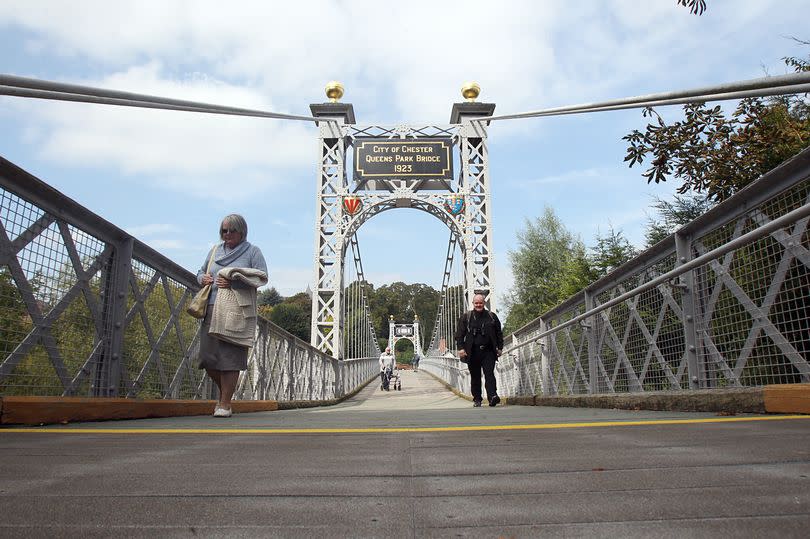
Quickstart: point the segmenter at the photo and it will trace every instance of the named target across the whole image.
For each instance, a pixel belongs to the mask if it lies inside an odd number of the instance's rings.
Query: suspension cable
[[[558,107],[527,112],[473,119],[473,121],[479,122],[584,113],[680,104],[691,102],[703,102],[789,94],[810,92],[810,71],[773,77],[767,77],[714,86],[681,91],[658,93],[569,106]]]
[[[12,75],[0,74],[0,95],[102,104],[207,113],[319,122],[335,122],[335,119],[296,115],[218,105],[107,89],[16,76]]]

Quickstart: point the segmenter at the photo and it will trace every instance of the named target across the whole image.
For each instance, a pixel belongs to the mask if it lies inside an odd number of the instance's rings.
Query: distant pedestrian
[[[395,364],[395,358],[391,351],[390,347],[387,347],[379,359],[380,374],[381,380],[381,388],[387,390],[390,376],[393,372]]]
[[[219,390],[219,397],[213,415],[217,417],[228,417],[232,415],[231,401],[235,391],[240,371],[247,368],[248,351],[255,337],[257,288],[267,283],[267,266],[261,250],[247,241],[247,223],[241,215],[231,214],[222,219],[219,229],[221,243],[214,247],[196,277],[201,285],[212,284],[207,310],[201,326],[198,366],[206,371]]]
[[[476,294],[473,299],[473,309],[463,314],[458,322],[455,337],[459,358],[466,361],[471,377],[471,391],[475,407],[480,407],[482,402],[481,374],[483,370],[489,406],[495,406],[500,402],[500,398],[497,394],[497,385],[494,372],[497,359],[502,353],[504,339],[501,324],[496,314],[484,308],[485,299],[482,294]]]
[[[418,353],[415,353],[412,360],[412,364],[414,372],[418,372],[418,369],[421,357]]]

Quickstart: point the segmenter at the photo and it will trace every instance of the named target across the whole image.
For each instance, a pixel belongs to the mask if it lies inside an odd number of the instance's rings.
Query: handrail
[[[652,289],[712,260],[717,258],[741,246],[748,244],[784,227],[785,225],[799,220],[810,215],[810,202],[764,225],[689,261],[682,264],[676,268],[655,278],[588,311],[535,336],[530,340],[514,346],[503,352],[511,352],[567,327],[593,316],[645,291]]]

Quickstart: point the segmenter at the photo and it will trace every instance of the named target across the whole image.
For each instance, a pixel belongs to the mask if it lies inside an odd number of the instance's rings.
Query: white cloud
[[[237,200],[254,196],[278,185],[283,171],[293,167],[311,167],[314,127],[295,122],[134,108],[112,107],[71,103],[15,102],[22,112],[36,119],[36,125],[26,130],[25,137],[33,144],[40,146],[42,155],[52,161],[86,167],[107,163],[131,178],[142,178],[158,187],[219,200]],[[202,77],[179,80],[165,78],[159,61],[115,73],[99,81],[79,81],[83,84],[219,104],[268,109],[273,105],[255,91]]]

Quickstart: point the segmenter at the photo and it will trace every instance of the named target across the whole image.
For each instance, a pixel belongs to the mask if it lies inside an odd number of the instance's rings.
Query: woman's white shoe
[[[214,412],[214,417],[231,417],[232,413],[233,412],[229,409],[224,408],[220,407],[217,407]]]

